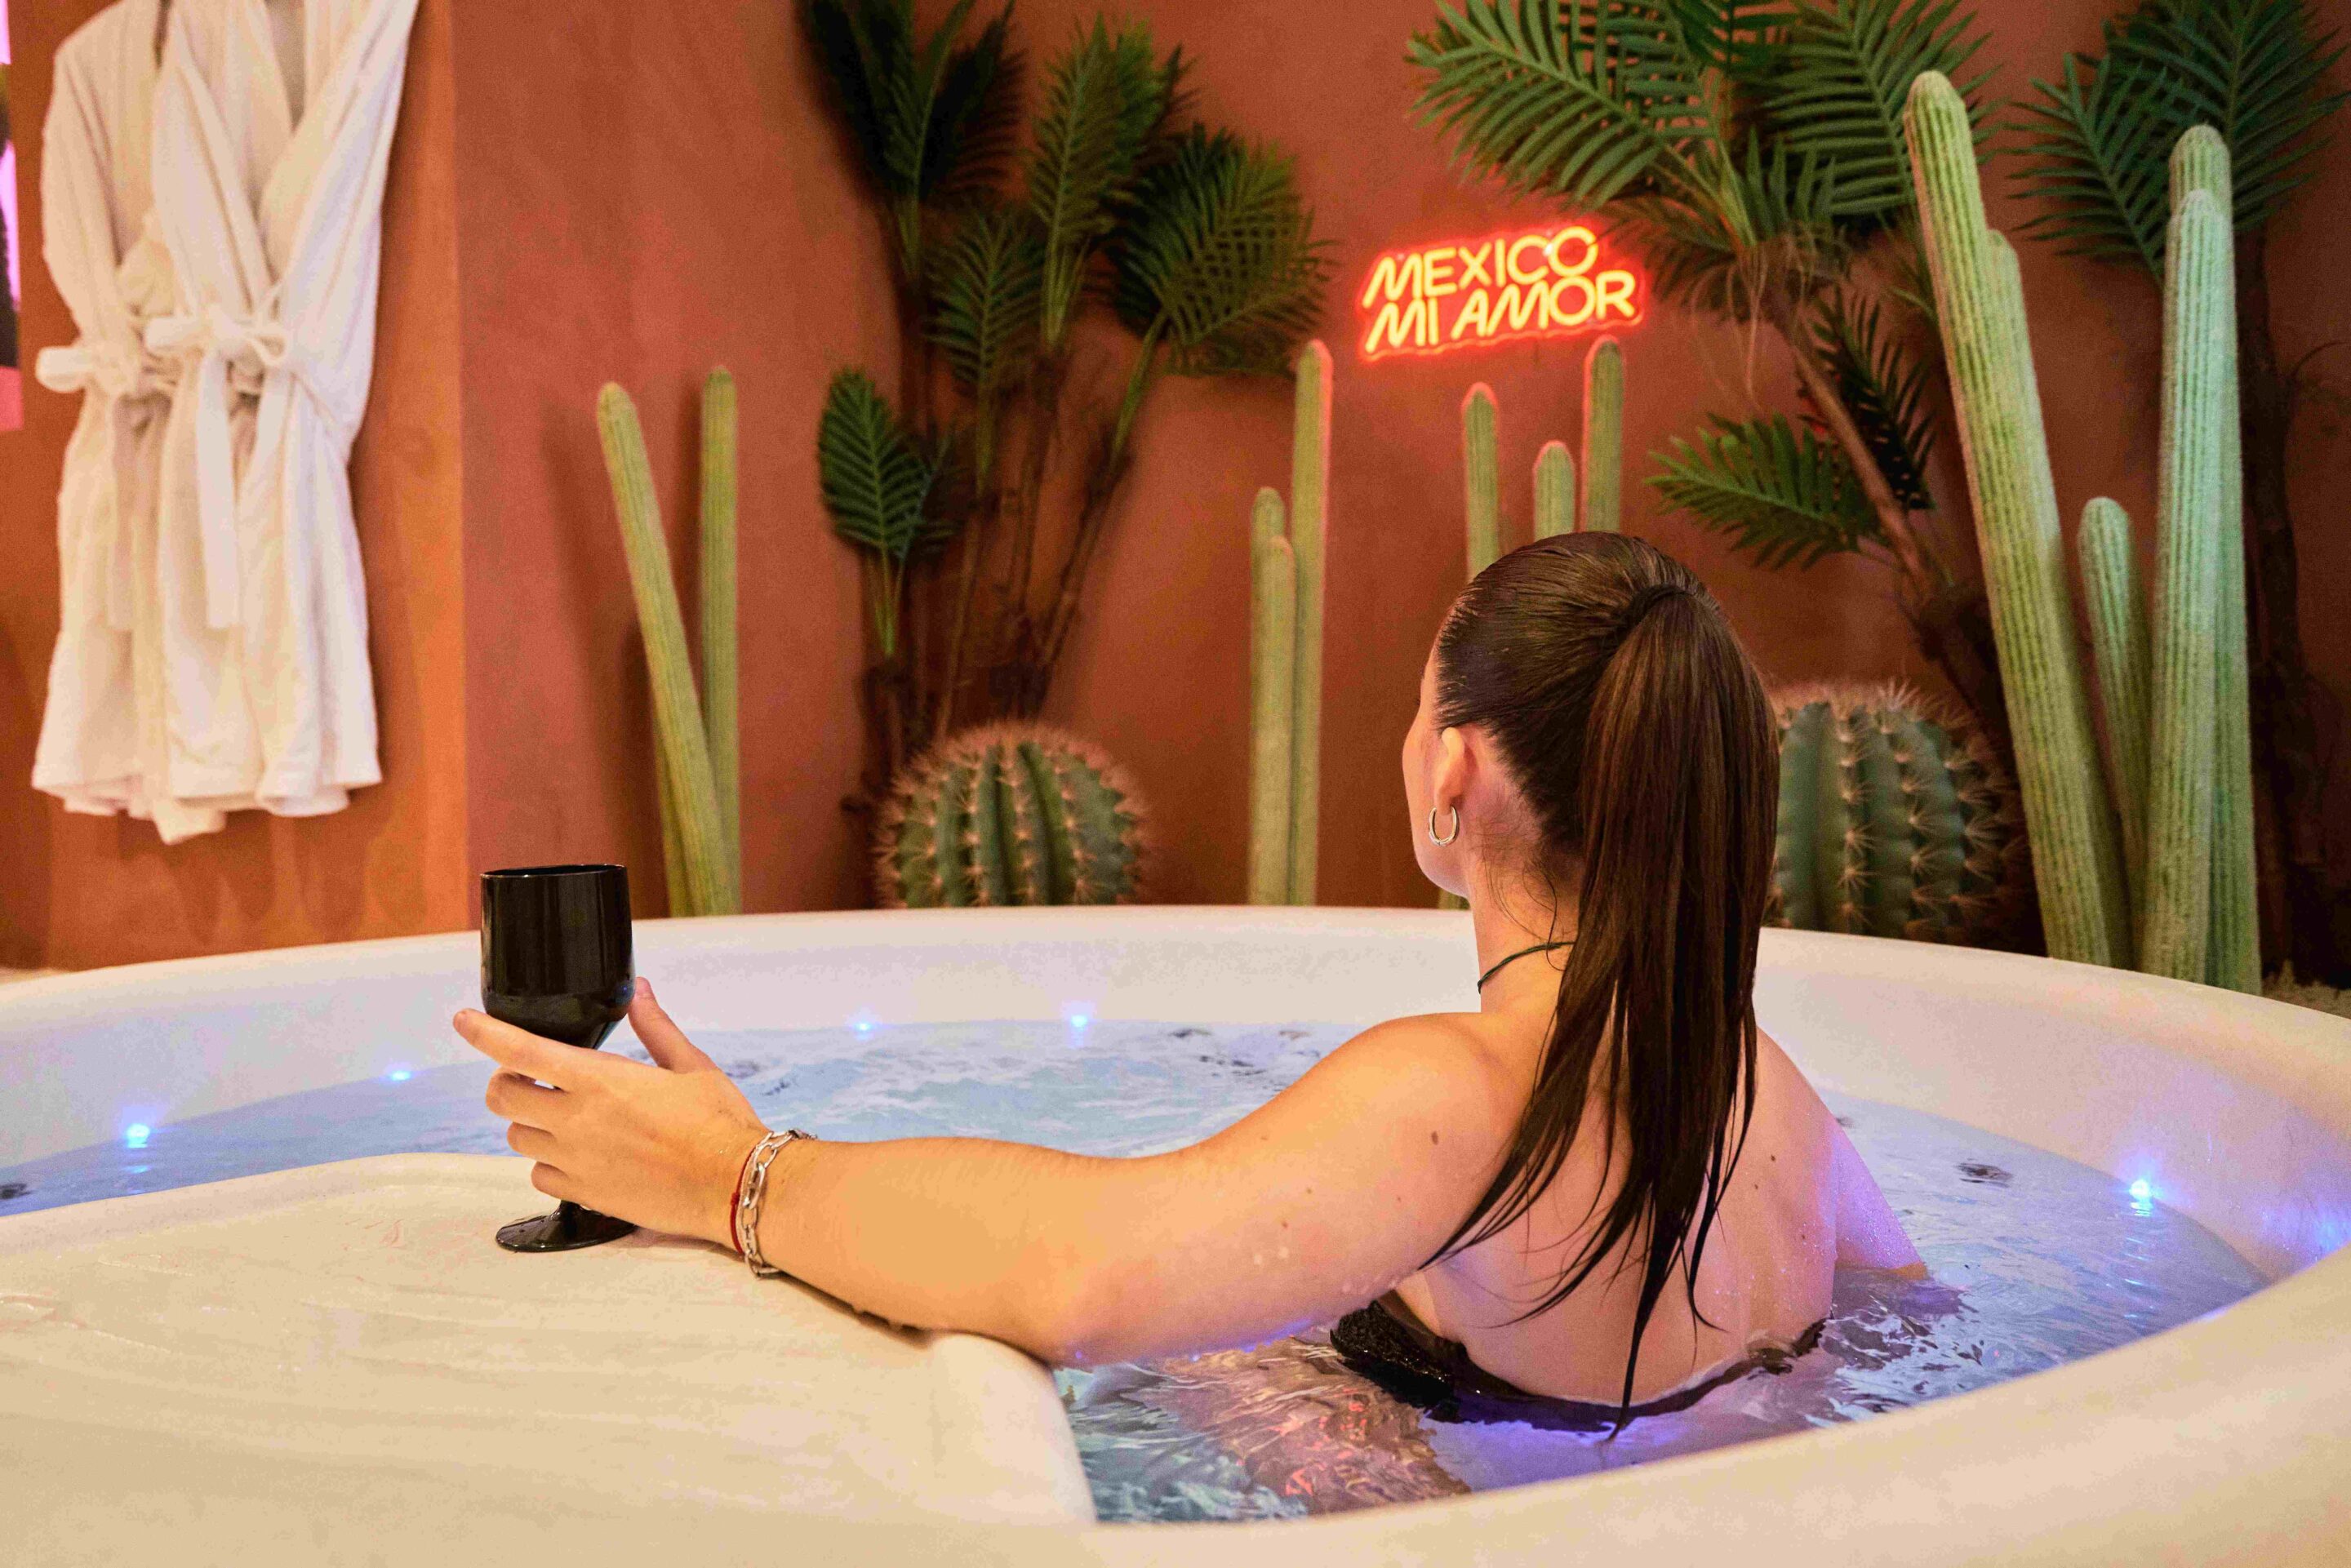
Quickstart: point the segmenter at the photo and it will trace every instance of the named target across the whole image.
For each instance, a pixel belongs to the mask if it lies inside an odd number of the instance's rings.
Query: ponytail
[[[1556,1283],[1521,1319],[1558,1305],[1623,1246],[1638,1263],[1640,1288],[1620,1406],[1630,1410],[1642,1339],[1677,1270],[1695,1312],[1698,1270],[1752,1114],[1757,1035],[1751,997],[1760,932],[1768,899],[1777,797],[1776,737],[1761,682],[1718,608],[1691,573],[1650,546],[1615,534],[1574,534],[1541,541],[1496,562],[1467,590],[1437,643],[1440,722],[1486,726],[1536,815],[1545,871],[1579,889],[1579,920],[1532,1092],[1497,1175],[1438,1258],[1488,1241],[1527,1214],[1561,1170],[1596,1089],[1610,1104],[1602,1179],[1621,1167],[1624,1178]]]

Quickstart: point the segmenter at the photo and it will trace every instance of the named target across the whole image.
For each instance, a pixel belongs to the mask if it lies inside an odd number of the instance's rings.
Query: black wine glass
[[[630,904],[626,868],[609,863],[495,870],[482,877],[481,980],[483,1009],[495,1019],[546,1038],[584,1049],[598,1050],[627,1013],[634,984]],[[635,1225],[565,1200],[553,1212],[505,1225],[496,1233],[499,1246],[521,1252],[560,1251],[598,1245],[632,1233]]]

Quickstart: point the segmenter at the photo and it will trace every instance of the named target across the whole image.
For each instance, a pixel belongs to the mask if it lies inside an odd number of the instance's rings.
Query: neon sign
[[[1403,353],[1431,354],[1530,338],[1562,337],[1639,320],[1646,293],[1637,274],[1603,256],[1601,242],[1590,227],[1576,223],[1561,228],[1506,234],[1478,241],[1435,245],[1385,254],[1375,261],[1358,297],[1359,310],[1366,324],[1360,347],[1366,360]]]

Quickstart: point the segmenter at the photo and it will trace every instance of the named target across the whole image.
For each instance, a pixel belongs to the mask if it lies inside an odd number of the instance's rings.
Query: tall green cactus
[[[1499,557],[1501,538],[1498,444],[1498,410],[1491,388],[1481,382],[1474,384],[1464,397],[1461,408],[1468,578],[1473,579]]]
[[[2100,783],[2088,695],[2076,652],[2062,538],[2015,257],[2005,240],[1985,224],[1973,135],[1964,100],[1944,75],[1919,74],[1909,90],[1906,120],[1923,230],[1980,533],[2047,941],[2054,956],[2112,966],[2126,964],[2133,952],[2117,820]]]
[[[901,772],[877,824],[873,858],[881,903],[892,908],[1134,903],[1140,897],[1144,849],[1144,810],[1126,775],[1095,747],[1064,732],[1033,724],[986,726],[952,736]]]
[[[2220,387],[2220,407],[2211,413],[2220,424],[2221,501],[2218,515],[2219,586],[2216,609],[2215,765],[2213,841],[2212,929],[2205,977],[2210,983],[2258,995],[2262,989],[2251,737],[2240,392],[2233,368]],[[2233,182],[2228,144],[2213,127],[2199,124],[2180,136],[2169,159],[2170,201],[2175,215],[2189,192],[2205,190],[2222,215],[2235,213]],[[2236,344],[2233,253],[2225,260],[2229,343]]]
[[[1539,539],[1572,532],[1575,518],[1575,469],[1569,449],[1563,442],[1554,440],[1546,444],[1538,454],[1533,475],[1534,499],[1532,537]]]
[[[2146,872],[2146,817],[2149,729],[2149,632],[2130,518],[2116,501],[2097,497],[2084,510],[2078,538],[2081,571],[2097,672],[2101,717],[2107,771],[2122,835],[2128,883],[2135,906],[2144,898]]]
[[[1253,507],[1251,531],[1251,773],[1249,899],[1254,904],[1312,904],[1317,883],[1323,608],[1329,478],[1332,360],[1325,345],[1310,341],[1296,361],[1291,505],[1286,520],[1280,495],[1270,488],[1260,489]]]
[[[1286,904],[1290,901],[1297,654],[1297,556],[1287,534],[1280,493],[1269,487],[1259,489],[1253,512],[1251,537],[1251,772],[1249,901],[1254,904]]]
[[[1320,775],[1332,373],[1332,355],[1320,340],[1310,341],[1296,360],[1290,537],[1295,557],[1297,585],[1295,694],[1292,700],[1291,799],[1289,903],[1312,906],[1318,898]]]
[[[1482,382],[1472,384],[1461,404],[1467,577],[1472,580],[1501,554],[1498,409],[1492,388]],[[1439,892],[1437,908],[1460,911],[1468,906],[1465,900],[1449,892]]]
[[[1613,337],[1602,336],[1593,345],[1586,358],[1584,372],[1582,473],[1583,490],[1581,527],[1589,531],[1621,531],[1621,489],[1625,375],[1621,348]]]
[[[674,841],[673,915],[732,914],[740,909],[739,885],[726,833],[705,727],[642,429],[632,401],[622,387],[609,382],[599,394],[598,424],[618,513],[651,682],[657,746],[657,787],[672,811],[664,831],[665,851]]]
[[[702,402],[700,612],[703,712],[723,834],[733,877],[739,888],[741,878],[739,709],[738,684],[737,453],[738,419],[736,384],[730,371],[719,366],[705,378]]]
[[[2140,923],[2139,966],[2145,972],[2204,981],[2212,931],[2216,695],[2225,444],[2218,412],[2235,374],[2228,217],[2208,189],[2187,191],[2171,217],[2166,250],[2163,423],[2159,456],[2157,550],[2160,566],[2153,620],[2153,707],[2147,809],[2147,880]]]
[[[1806,929],[1980,945],[2011,937],[2027,894],[2030,878],[2014,790],[1988,745],[1965,719],[1897,686],[1805,688],[1781,695],[1774,702],[1781,732],[1781,780],[1773,915],[1779,923]]]

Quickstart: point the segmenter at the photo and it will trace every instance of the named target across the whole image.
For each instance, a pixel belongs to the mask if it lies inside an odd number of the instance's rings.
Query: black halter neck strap
[[[1510,954],[1485,971],[1477,981],[1478,989],[1481,992],[1489,981],[1503,969],[1519,959],[1536,954],[1573,946],[1573,939],[1538,944]]]

